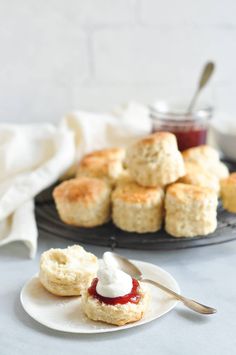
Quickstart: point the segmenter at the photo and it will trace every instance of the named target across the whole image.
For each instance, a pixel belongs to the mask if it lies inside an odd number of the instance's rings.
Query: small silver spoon
[[[191,101],[188,108],[187,113],[189,114],[192,112],[199,94],[200,92],[205,86],[207,84],[213,73],[215,68],[215,64],[212,62],[207,62],[205,66],[204,67],[199,80],[197,88]]]
[[[149,283],[159,288],[165,292],[173,296],[180,301],[187,307],[196,312],[207,315],[212,314],[217,312],[217,310],[211,307],[206,306],[195,301],[187,298],[175,292],[163,285],[158,282],[144,278],[141,272],[134,264],[124,257],[112,252],[105,252],[106,256],[110,258],[111,262],[121,269],[123,271],[130,275],[132,277],[140,281]]]

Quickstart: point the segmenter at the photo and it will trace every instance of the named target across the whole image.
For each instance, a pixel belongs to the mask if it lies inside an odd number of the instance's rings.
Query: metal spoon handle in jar
[[[189,299],[175,292],[163,285],[158,282],[143,278],[145,279],[141,279],[142,282],[146,282],[151,284],[159,288],[165,292],[173,296],[184,304],[185,306],[198,313],[205,314],[211,314],[216,313],[216,309],[202,304],[191,299]]]
[[[193,97],[189,105],[187,112],[189,114],[192,112],[199,94],[201,90],[205,87],[211,77],[213,73],[215,68],[215,64],[212,62],[208,62],[204,67],[200,77],[198,85]]]

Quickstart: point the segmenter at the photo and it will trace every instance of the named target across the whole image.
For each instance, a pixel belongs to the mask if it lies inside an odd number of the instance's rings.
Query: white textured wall
[[[193,87],[202,64],[208,59],[214,59],[217,63],[218,69],[213,82],[213,96],[219,108],[236,114],[236,0],[230,0],[13,0],[0,0],[0,121],[56,120],[66,112],[75,108],[97,110],[106,110],[122,102],[134,99],[151,103],[154,99],[176,93],[183,89]]]

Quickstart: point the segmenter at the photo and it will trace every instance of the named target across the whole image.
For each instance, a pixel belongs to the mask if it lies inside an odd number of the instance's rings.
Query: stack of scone
[[[76,178],[64,182],[56,187],[53,194],[60,217],[66,223],[81,227],[91,227],[104,224],[111,218],[116,226],[124,231],[142,233],[155,232],[161,229],[164,221],[166,232],[175,237],[190,237],[212,233],[216,229],[217,223],[216,212],[219,194],[226,201],[229,189],[236,189],[231,179],[227,181],[229,173],[227,167],[220,161],[218,151],[206,145],[188,149],[181,154],[178,149],[176,138],[171,132],[158,132],[133,143],[126,151],[122,148],[116,148],[106,149],[88,154],[81,161],[77,170]],[[227,208],[228,202],[223,204]],[[235,208],[230,206],[231,211]]]

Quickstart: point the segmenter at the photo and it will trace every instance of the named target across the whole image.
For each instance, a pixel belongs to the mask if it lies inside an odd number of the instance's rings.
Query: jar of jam
[[[177,139],[179,150],[182,151],[186,149],[204,144],[206,144],[208,128],[209,122],[212,116],[212,107],[208,106],[197,107],[193,112],[187,114],[186,109],[187,105],[169,104],[165,102],[159,102],[152,106],[150,112],[152,120],[152,132],[161,131],[167,131],[171,132],[175,134]]]

